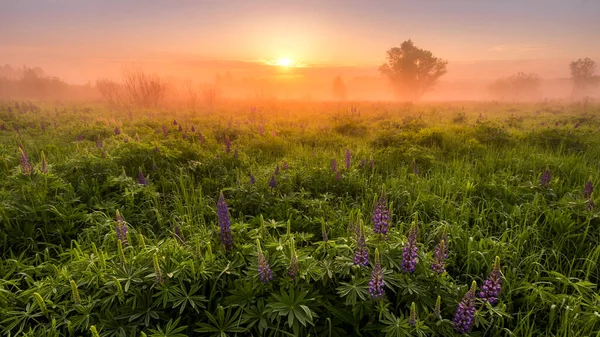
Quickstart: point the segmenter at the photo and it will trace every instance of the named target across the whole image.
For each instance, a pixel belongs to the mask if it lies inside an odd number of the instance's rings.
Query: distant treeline
[[[46,75],[43,69],[39,67],[30,67],[26,66],[18,67],[13,67],[9,65],[0,66],[0,99],[57,100],[94,100],[100,98],[96,89],[89,84],[85,85],[77,85],[69,84],[57,77]]]

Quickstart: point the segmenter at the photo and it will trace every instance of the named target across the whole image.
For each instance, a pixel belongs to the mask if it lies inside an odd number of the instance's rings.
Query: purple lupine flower
[[[373,220],[374,230],[375,233],[380,234],[387,235],[388,231],[388,223],[389,213],[387,205],[387,199],[384,193],[382,193],[375,206],[372,219]]]
[[[258,127],[258,131],[260,136],[263,136],[264,132],[263,127],[259,125]]]
[[[341,171],[337,171],[335,177],[335,179],[339,181],[341,178]]]
[[[231,141],[229,137],[230,136],[226,136],[225,142],[226,148],[226,153],[229,153],[231,150]]]
[[[138,182],[140,185],[147,186],[149,184],[148,180],[144,175],[140,167],[138,175]]]
[[[418,175],[419,175],[420,171],[418,166],[416,162],[417,161],[413,161],[412,167],[413,169],[413,174]]]
[[[595,204],[593,200],[592,199],[588,199],[587,208],[586,206],[587,211],[591,211],[595,208]]]
[[[273,176],[271,177],[268,184],[271,189],[275,189],[277,186],[276,176],[275,175],[271,175]]]
[[[251,173],[249,173],[249,181],[250,185],[254,185],[256,182],[256,180],[253,174]]]
[[[256,243],[257,241],[258,261],[258,270],[260,278],[261,281],[265,284],[266,284],[273,279],[273,274],[267,259],[266,258],[263,253],[260,244],[260,242],[257,238]]]
[[[175,118],[173,121],[173,125],[178,125],[177,121],[176,120]]]
[[[41,157],[41,165],[40,169],[41,173],[46,174],[48,173],[48,169],[46,159],[46,157],[43,151]]]
[[[274,171],[274,175],[278,175],[280,171],[280,169],[279,165],[277,165]]]
[[[282,169],[284,170],[288,170],[289,169],[289,165],[288,165],[287,161],[284,161]]]
[[[364,167],[366,164],[366,159],[361,159],[360,163],[359,164],[360,167]]]
[[[121,133],[121,131],[119,129],[117,125],[114,130],[114,135],[120,135]]]
[[[46,131],[46,126],[44,122],[41,122],[41,123],[40,127],[42,131]]]
[[[221,191],[217,204],[217,209],[218,221],[220,228],[220,236],[222,244],[224,245],[227,251],[231,251],[233,247],[233,239],[230,226],[230,217],[227,204],[224,197],[223,193]]]
[[[471,329],[473,323],[476,310],[475,305],[475,293],[477,286],[476,282],[474,280],[469,291],[465,294],[463,298],[459,304],[454,316],[453,322],[455,331],[461,334],[468,333]]]
[[[386,294],[384,289],[385,285],[384,276],[380,260],[380,256],[377,248],[375,251],[375,259],[371,279],[369,282],[369,289],[368,289],[371,299],[379,299],[381,298]]]
[[[162,127],[163,136],[166,137],[168,137],[168,130],[166,126],[166,125],[163,124]]]
[[[583,194],[585,199],[590,199],[592,195],[594,188],[592,181],[587,181],[585,185],[583,190]]]
[[[194,133],[196,132],[195,126],[193,124],[191,127],[191,132]]]
[[[374,167],[374,159],[371,159],[369,162],[369,166],[372,170]]]
[[[33,168],[28,157],[28,156],[27,152],[23,149],[22,145],[19,146],[20,156],[20,163],[21,169],[26,176],[30,176],[33,172]]]
[[[337,172],[337,163],[336,159],[332,159],[331,164],[331,168],[332,172]]]
[[[163,275],[159,265],[157,253],[154,253],[153,256],[153,265],[155,273],[156,281],[158,284],[162,284],[164,281]]]
[[[369,261],[368,248],[366,244],[366,239],[364,231],[360,224],[356,224],[356,242],[357,240],[356,247],[354,253],[354,257],[353,261],[354,265],[363,266],[368,265]]]
[[[181,132],[183,131],[183,129],[182,125],[179,125],[178,131]]]
[[[6,131],[6,126],[4,122],[0,125],[0,130],[5,131]]]
[[[298,259],[296,255],[294,239],[292,237],[290,245],[291,255],[290,264],[288,270],[288,275],[292,277],[295,281],[297,274],[299,270],[299,263]]]
[[[404,272],[413,273],[417,264],[418,256],[417,238],[418,230],[415,222],[409,231],[408,236],[408,240],[404,247],[402,263],[401,267]]]
[[[100,147],[101,149],[103,145],[102,140],[100,136],[97,136],[96,145],[96,147],[100,149]]]
[[[501,291],[502,281],[502,276],[500,270],[500,257],[496,256],[493,268],[488,277],[484,282],[479,293],[479,297],[488,302],[493,306],[498,302],[498,298]]]
[[[548,188],[551,180],[551,174],[549,170],[547,168],[542,174],[541,178],[540,179],[540,183],[541,187]]]
[[[128,143],[129,141],[129,139],[126,135],[123,139],[124,143]]]
[[[184,244],[185,242],[185,240],[181,231],[181,229],[179,225],[176,225],[174,230],[174,234],[176,238],[177,238],[180,243]]]
[[[346,149],[345,156],[345,163],[346,169],[348,169],[349,170],[351,166],[351,153],[349,149]]]
[[[187,139],[187,132],[183,132],[182,137],[182,139],[185,139],[183,140]]]
[[[447,246],[446,241],[443,237],[436,247],[433,256],[434,260],[430,268],[437,274],[441,274],[445,272],[445,260],[447,257]]]
[[[128,246],[127,231],[128,230],[127,225],[123,218],[118,210],[117,209],[115,220],[116,218],[115,230],[116,228],[117,238],[125,248]]]
[[[238,150],[237,147],[234,151],[234,159],[238,159]]]
[[[205,143],[205,139],[202,134],[202,133],[199,132],[198,135],[200,143],[203,144]]]
[[[408,322],[411,327],[415,327],[417,322],[417,319],[416,306],[415,302],[412,302],[411,305],[410,310],[410,314]]]

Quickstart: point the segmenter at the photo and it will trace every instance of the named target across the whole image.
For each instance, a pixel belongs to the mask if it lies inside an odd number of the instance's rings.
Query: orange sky
[[[0,63],[38,66],[69,81],[82,83],[103,76],[117,76],[124,64],[136,63],[156,71],[180,77],[191,76],[214,77],[217,72],[229,70],[249,74],[258,69],[255,65],[279,58],[286,57],[329,74],[343,69],[353,76],[377,76],[377,68],[385,59],[385,51],[410,38],[420,47],[433,51],[435,55],[450,61],[448,74],[444,79],[494,78],[518,71],[534,71],[545,77],[568,77],[568,61],[587,56],[600,60],[600,45],[597,40],[600,29],[600,1],[586,0],[532,0],[482,1],[478,0],[380,1],[337,0],[333,1],[250,1],[132,0],[126,1],[32,0],[28,1],[2,1],[0,5]]]

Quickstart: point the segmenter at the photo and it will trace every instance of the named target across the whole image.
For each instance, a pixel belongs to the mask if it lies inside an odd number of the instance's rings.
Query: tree
[[[333,83],[332,88],[333,97],[337,100],[345,100],[346,98],[346,88],[344,83],[340,76],[339,75],[334,79]]]
[[[585,59],[579,59],[570,63],[570,70],[574,85],[572,94],[576,94],[585,95],[588,89],[597,83],[597,79],[594,75],[596,68],[596,63],[591,59],[586,57]]]
[[[539,89],[541,82],[540,77],[534,73],[528,73],[520,72],[509,77],[496,80],[489,88],[493,95],[501,99],[520,100],[529,100],[538,98]]]
[[[410,39],[403,42],[400,47],[393,47],[387,51],[387,63],[383,64],[379,69],[382,74],[388,78],[395,89],[397,96],[405,99],[416,100],[420,99],[425,92],[432,89],[440,77],[447,72],[446,66],[449,62],[433,56],[432,52],[416,47]]]

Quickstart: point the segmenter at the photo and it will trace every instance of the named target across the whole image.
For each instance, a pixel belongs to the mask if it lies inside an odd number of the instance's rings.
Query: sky
[[[306,0],[302,1],[178,0],[0,0],[0,64],[39,66],[68,80],[81,82],[117,72],[122,65],[133,62],[180,74],[217,64],[224,68],[248,69],[272,60],[288,57],[300,65],[318,68],[354,68],[356,73],[377,74],[377,67],[385,61],[385,51],[411,38],[418,47],[430,50],[437,56],[449,61],[449,78],[490,77],[527,67],[546,77],[568,76],[568,61],[588,56],[600,62],[600,0],[438,0],[416,1],[388,0]]]

